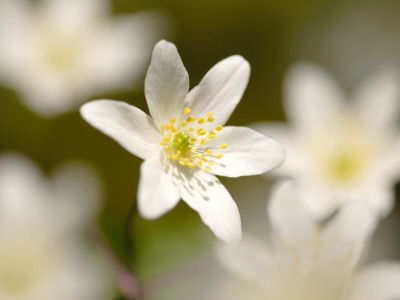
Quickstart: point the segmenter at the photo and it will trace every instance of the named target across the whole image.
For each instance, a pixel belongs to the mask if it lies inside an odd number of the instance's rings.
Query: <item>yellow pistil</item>
[[[192,111],[189,107],[185,107],[183,111],[183,116],[177,119],[176,117],[171,117],[168,124],[161,125],[162,140],[160,143],[163,147],[163,153],[165,153],[165,157],[177,166],[188,167],[192,169],[199,167],[204,171],[208,172],[211,171],[211,167],[217,163],[215,159],[221,158],[224,155],[221,153],[213,154],[214,149],[220,148],[224,149],[228,146],[224,143],[219,146],[205,147],[209,139],[215,138],[217,134],[216,132],[222,130],[222,125],[215,126],[215,131],[209,130],[205,124],[204,128],[199,126],[205,123],[211,123],[214,121],[213,112],[209,112],[203,117],[198,117],[190,115]],[[188,123],[194,124],[189,129],[185,129]],[[203,163],[209,164],[203,168]],[[192,123],[197,120],[197,124]]]

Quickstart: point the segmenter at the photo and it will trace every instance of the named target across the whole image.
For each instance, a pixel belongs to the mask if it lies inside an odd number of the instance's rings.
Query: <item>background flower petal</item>
[[[355,105],[355,111],[361,113],[366,123],[369,126],[379,134],[386,134],[395,128],[398,119],[400,115],[400,80],[399,71],[392,67],[387,67],[373,73],[363,81],[355,91],[354,97]]]
[[[366,268],[355,278],[354,287],[354,293],[355,295],[354,299],[368,299],[372,300],[395,299],[400,298],[400,264],[396,261],[385,261],[376,263]]]
[[[318,67],[311,64],[302,63],[294,66],[288,73],[284,83],[284,100],[285,110],[289,120],[293,122],[295,126],[299,126],[303,128],[312,128],[322,122],[326,122],[326,118],[339,111],[343,105],[344,95],[342,91],[333,78],[323,70]]]

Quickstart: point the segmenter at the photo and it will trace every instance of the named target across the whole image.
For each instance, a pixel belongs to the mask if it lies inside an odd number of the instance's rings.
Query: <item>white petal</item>
[[[281,239],[284,242],[293,245],[301,245],[302,241],[306,240],[310,237],[312,237],[316,229],[316,225],[307,211],[294,182],[290,181],[283,181],[276,186],[271,194],[271,197],[268,209],[270,219],[273,227],[273,231],[277,238]]]
[[[204,117],[209,112],[214,112],[214,124],[219,124],[224,125],[239,102],[244,92],[248,82],[250,74],[250,65],[243,57],[236,55],[227,58],[216,64],[204,77],[198,86],[191,90],[187,98],[186,105],[192,109],[192,115],[199,118]]]
[[[183,114],[184,102],[188,92],[189,86],[189,78],[186,70],[182,62],[175,45],[166,41],[162,40],[155,45],[153,52],[150,65],[148,69],[145,81],[145,93],[150,113],[158,127],[165,124],[169,123],[170,118],[174,117],[178,119]]]
[[[274,268],[276,264],[273,253],[269,247],[255,238],[247,236],[245,239],[245,236],[240,244],[234,245],[220,244],[216,249],[218,261],[227,269],[239,277],[261,283],[263,285],[269,281],[268,274],[274,274]]]
[[[298,137],[294,131],[286,123],[280,122],[258,122],[250,125],[250,127],[260,132],[261,133],[271,137],[281,143],[286,153],[285,161],[280,167],[274,170],[274,174],[277,174],[289,176],[300,176],[304,175],[304,168],[308,168],[308,165],[305,164],[305,160],[302,155],[302,151],[298,145]]]
[[[339,212],[327,226],[325,230],[325,238],[328,245],[327,250],[325,254],[328,261],[336,261],[345,262],[345,266],[350,270],[356,265],[360,258],[366,244],[370,238],[377,224],[377,218],[372,212],[369,206],[360,201],[354,201],[343,206]]]
[[[290,70],[285,80],[284,88],[285,98],[285,109],[289,119],[294,122],[294,126],[299,126],[307,128],[312,128],[321,124],[325,123],[327,118],[341,109],[342,104],[344,97],[343,93],[336,84],[333,78],[324,71],[316,66],[304,63],[296,65]]]
[[[112,88],[132,88],[132,83],[142,86],[141,77],[148,63],[153,45],[163,33],[168,30],[168,24],[165,16],[155,11],[146,11],[117,18],[108,24],[107,28],[95,36],[93,41],[90,42],[90,51],[85,60],[87,70],[90,71],[92,78],[96,80],[94,88],[97,92]]]
[[[80,110],[82,117],[90,124],[94,127],[115,140],[128,151],[137,156],[143,159],[149,158],[160,149],[159,144],[161,140],[161,136],[155,127],[152,119],[139,109],[126,103],[112,100],[98,100],[85,103]]]
[[[106,16],[109,10],[109,2],[105,0],[47,0],[42,3],[40,12],[42,19],[48,18],[61,29],[67,31],[74,31],[81,26],[86,26],[91,23],[99,21]]]
[[[173,182],[171,172],[171,166],[167,164],[163,166],[159,157],[156,157],[142,162],[138,190],[138,208],[140,213],[144,218],[151,219],[155,219],[159,217],[176,206],[180,199],[180,188]]]
[[[359,300],[367,299],[372,300],[379,300],[400,299],[400,264],[396,261],[386,261],[384,262],[376,263],[363,270],[356,278],[354,284],[354,289],[355,295],[354,299]]]
[[[390,130],[396,126],[396,121],[399,115],[400,109],[400,78],[398,70],[393,68],[385,68],[376,73],[371,75],[364,81],[363,81],[355,92],[354,98],[356,111],[361,113],[369,126],[373,129],[383,133],[388,130]]]
[[[217,136],[208,142],[206,146],[215,147],[214,153],[220,152],[224,154],[222,158],[215,158],[216,164],[211,167],[212,173],[223,176],[233,177],[262,174],[281,165],[285,157],[285,153],[282,145],[275,140],[247,127],[225,127],[219,132],[217,132]],[[225,142],[228,146],[226,149],[222,149],[218,146]]]
[[[241,225],[239,212],[236,204],[227,190],[214,175],[200,171],[191,172],[190,170],[183,170],[184,181],[181,195],[183,200],[192,208],[198,212],[202,220],[215,234],[219,238],[224,241],[231,243],[237,243],[241,238]]]

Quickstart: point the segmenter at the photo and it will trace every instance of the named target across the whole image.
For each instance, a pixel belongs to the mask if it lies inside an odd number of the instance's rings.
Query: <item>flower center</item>
[[[164,147],[164,151],[165,155],[168,160],[176,161],[182,166],[187,166],[190,168],[200,167],[205,171],[211,171],[211,167],[215,164],[217,160],[223,156],[217,149],[227,149],[227,144],[223,143],[218,146],[208,147],[206,142],[216,137],[218,131],[222,130],[222,125],[216,126],[214,130],[208,131],[204,128],[203,124],[208,125],[214,121],[213,112],[207,113],[205,117],[198,118],[194,116],[190,116],[191,111],[190,107],[186,107],[181,118],[181,124],[176,124],[176,118],[172,117],[169,123],[161,126],[161,133],[164,135],[160,144]]]

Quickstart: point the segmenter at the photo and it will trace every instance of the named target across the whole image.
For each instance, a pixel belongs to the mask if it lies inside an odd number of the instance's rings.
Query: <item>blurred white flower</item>
[[[46,178],[36,166],[24,157],[13,154],[3,154],[0,158],[0,299],[11,300],[52,300],[56,299],[67,300],[73,299],[80,300],[89,300],[110,299],[111,286],[104,269],[86,246],[86,242],[82,240],[82,231],[92,221],[97,208],[100,192],[99,183],[95,173],[85,165],[78,163],[69,163],[54,172],[52,178]]]
[[[191,207],[199,213],[203,221],[220,238],[227,241],[238,241],[241,236],[241,229],[239,213],[236,205],[229,193],[213,174],[233,177],[260,174],[280,165],[285,157],[281,145],[274,140],[248,128],[242,127],[223,127],[240,100],[248,81],[250,70],[248,62],[238,55],[229,57],[215,65],[205,76],[198,86],[188,93],[189,85],[188,75],[175,46],[170,42],[162,41],[155,46],[145,82],[146,98],[152,118],[137,108],[124,103],[110,100],[97,100],[83,105],[81,111],[83,118],[93,126],[113,138],[133,154],[145,160],[142,165],[138,191],[138,207],[142,216],[151,219],[158,218],[177,204],[181,197]]]
[[[310,212],[318,218],[324,218],[347,201],[362,200],[370,204],[374,211],[381,216],[385,216],[392,208],[394,197],[393,186],[400,174],[400,134],[396,123],[400,113],[400,81],[397,69],[385,68],[367,78],[355,91],[351,101],[346,101],[344,94],[331,77],[318,67],[307,64],[300,64],[291,69],[285,81],[285,108],[291,126],[278,123],[258,123],[253,126],[262,132],[267,132],[283,143],[287,152],[287,159],[279,170],[280,174],[296,178],[299,182],[300,191],[307,201]]]
[[[400,264],[396,262],[389,262],[377,263],[365,268],[359,267],[359,262],[377,222],[376,217],[365,203],[359,202],[351,202],[346,205],[324,226],[317,224],[309,215],[292,182],[285,182],[276,189],[272,196],[269,208],[269,214],[272,228],[270,245],[254,239],[244,239],[241,245],[230,246],[222,245],[218,248],[218,257],[224,266],[242,280],[229,286],[229,290],[221,289],[221,294],[213,299],[242,299],[317,300],[321,299],[332,300],[375,300],[396,299],[400,297]]]
[[[28,0],[0,0],[0,81],[17,89],[26,105],[37,113],[44,116],[53,116],[71,109],[90,96],[111,90],[128,87],[140,78],[149,58],[148,54],[155,41],[159,39],[166,26],[165,18],[160,14],[151,11],[119,17],[112,19],[109,14],[108,0],[42,0],[36,4]]]

